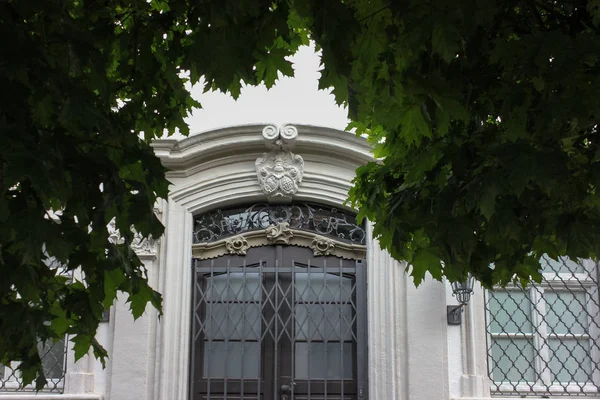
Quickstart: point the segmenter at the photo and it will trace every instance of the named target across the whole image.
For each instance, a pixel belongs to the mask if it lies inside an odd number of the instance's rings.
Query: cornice
[[[283,147],[291,145],[294,154],[300,155],[304,162],[303,177],[291,199],[268,199],[257,177],[256,161],[272,148],[273,143],[265,143],[264,129],[273,124],[253,124],[220,129],[200,133],[184,139],[163,139],[154,141],[152,145],[157,155],[168,169],[167,177],[172,183],[169,197],[193,214],[204,212],[216,207],[221,208],[228,205],[268,201],[311,201],[346,208],[345,204],[356,168],[374,159],[371,150],[365,139],[344,131],[307,125],[293,125],[292,130],[297,131],[292,143],[288,140],[283,139]],[[278,128],[280,133],[291,125],[283,125]]]
[[[167,168],[172,172],[189,170],[201,163],[206,163],[214,160],[230,157],[233,153],[237,156],[252,155],[254,158],[265,151],[264,139],[261,133],[264,127],[272,124],[261,124],[243,125],[202,132],[188,137],[182,140],[172,139],[161,139],[153,141],[152,145],[156,154]],[[329,158],[336,157],[360,165],[373,160],[370,147],[364,138],[358,137],[352,133],[334,129],[308,125],[294,124],[299,134],[295,142],[294,153],[306,155],[324,155]]]

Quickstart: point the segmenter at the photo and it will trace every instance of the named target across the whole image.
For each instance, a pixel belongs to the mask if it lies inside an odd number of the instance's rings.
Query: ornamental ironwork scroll
[[[255,204],[247,207],[213,211],[196,217],[194,222],[193,243],[210,243],[247,232],[285,227],[291,229],[312,232],[321,236],[335,238],[336,241],[358,245],[366,245],[366,232],[363,224],[357,224],[355,216],[348,212],[335,208],[319,205],[302,203],[287,205],[263,204]],[[324,245],[320,244],[319,248]]]

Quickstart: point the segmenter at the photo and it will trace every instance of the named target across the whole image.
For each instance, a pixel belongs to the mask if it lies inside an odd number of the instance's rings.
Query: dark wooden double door
[[[266,246],[250,249],[246,256],[225,256],[210,260],[194,260],[194,275],[191,398],[195,400],[205,399],[284,400],[366,399],[366,292],[364,264],[359,260],[346,260],[335,257],[315,257],[310,249],[292,246]]]

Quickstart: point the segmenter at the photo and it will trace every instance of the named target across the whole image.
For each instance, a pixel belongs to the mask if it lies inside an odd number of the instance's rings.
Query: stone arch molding
[[[167,178],[172,182],[170,199],[194,214],[202,213],[213,208],[221,208],[235,204],[265,201],[271,202],[310,201],[343,208],[357,168],[373,159],[370,148],[364,139],[350,133],[329,128],[286,124],[279,127],[273,124],[261,124],[232,127],[201,133],[182,140],[166,139],[155,141],[152,145],[157,155],[168,169]],[[263,165],[263,159],[272,157],[273,168],[276,154],[292,154],[292,161],[287,160],[289,165],[297,169],[296,187],[289,194],[269,195],[261,184],[257,167]],[[288,177],[293,173],[288,169]]]

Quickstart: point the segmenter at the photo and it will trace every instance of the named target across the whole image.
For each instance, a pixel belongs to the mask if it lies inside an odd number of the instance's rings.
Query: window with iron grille
[[[42,391],[47,392],[62,393],[64,388],[64,383],[66,371],[67,337],[56,342],[48,341],[38,343],[38,349],[47,383]],[[0,392],[19,391],[35,391],[35,383],[24,386],[18,366],[18,362],[8,365],[4,365],[0,364]],[[57,261],[54,257],[49,257],[44,261],[50,269],[56,270],[58,275],[72,277],[72,272],[68,271],[66,266]]]
[[[597,263],[587,260],[574,261],[566,259],[555,260],[543,257],[543,281],[539,284],[531,284],[524,288],[518,285],[486,292],[487,339],[488,343],[488,370],[492,393],[504,395],[571,396],[598,395],[600,388],[600,307],[598,271]]]
[[[48,392],[63,393],[66,368],[66,354],[67,352],[66,339],[55,342],[40,343],[38,347],[45,375],[48,382],[43,391]],[[8,366],[0,365],[0,392],[17,391],[35,391],[35,384],[24,386],[21,377],[20,371],[16,368],[18,363]]]

